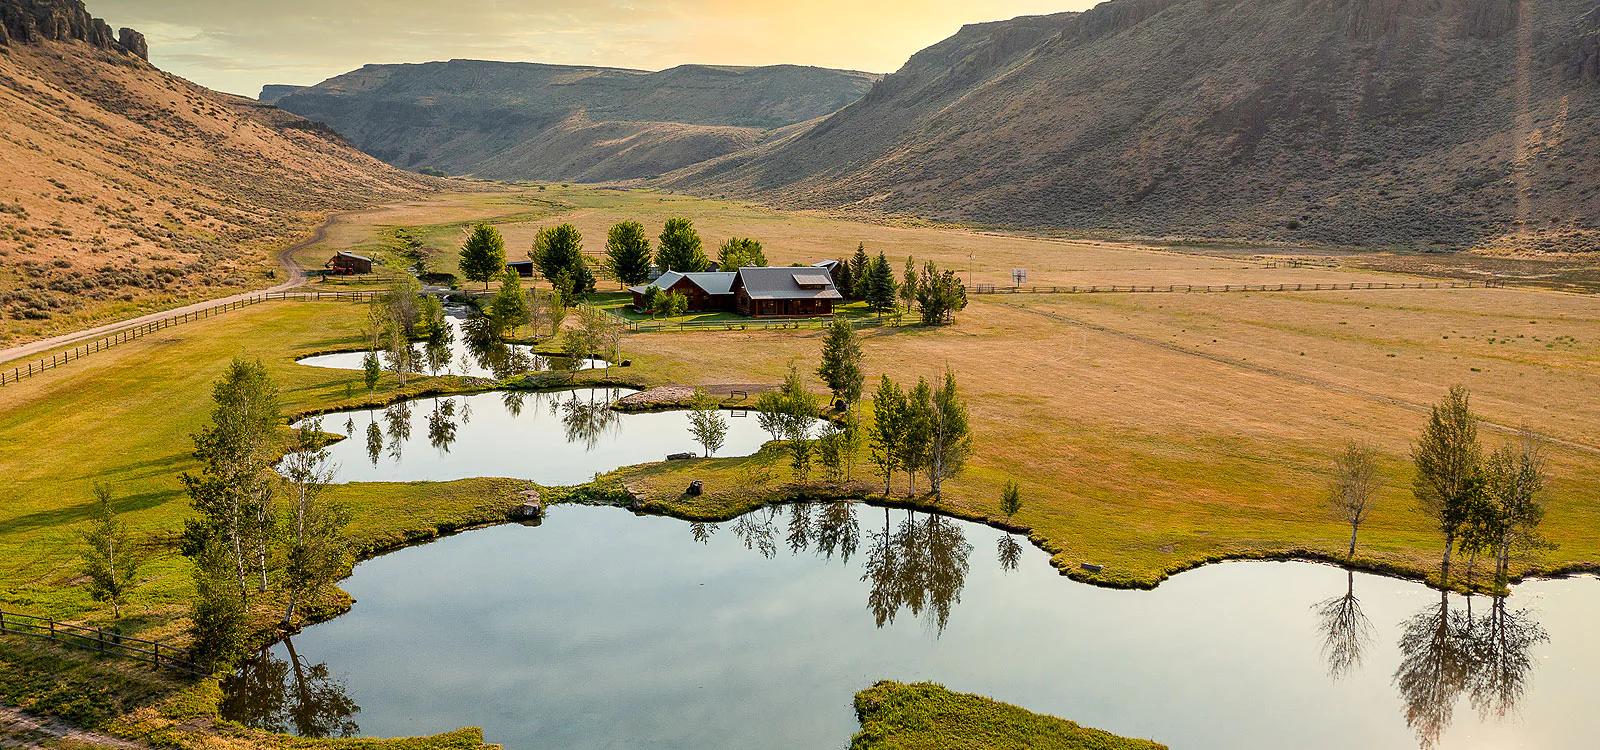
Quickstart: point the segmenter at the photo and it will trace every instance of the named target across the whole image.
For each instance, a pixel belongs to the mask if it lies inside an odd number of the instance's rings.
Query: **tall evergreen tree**
[[[823,348],[821,361],[817,373],[828,386],[835,397],[853,405],[861,398],[864,382],[861,366],[863,355],[859,337],[851,324],[843,318],[835,318],[830,326]]]
[[[914,258],[908,255],[899,289],[899,296],[907,312],[911,311],[916,301],[919,287],[919,281]]]
[[[571,299],[583,298],[594,291],[595,283],[582,252],[582,236],[572,224],[562,224],[552,227],[546,227],[539,230],[529,256],[544,278],[556,286],[566,285]]]
[[[671,218],[666,221],[659,239],[657,259],[657,264],[664,270],[683,272],[702,272],[709,268],[710,262],[703,250],[701,238],[695,230],[692,221],[686,218]]]
[[[1468,392],[1463,386],[1453,386],[1444,401],[1432,408],[1429,420],[1411,453],[1416,470],[1412,492],[1423,508],[1433,519],[1445,537],[1441,584],[1448,585],[1451,556],[1459,529],[1466,520],[1472,502],[1482,486],[1482,449],[1477,436],[1477,417],[1471,412]]]
[[[641,223],[634,221],[624,221],[616,224],[609,230],[607,240],[607,265],[623,286],[630,286],[648,282],[652,257],[649,240]]]
[[[493,324],[496,335],[504,335],[529,322],[530,318],[528,297],[522,288],[520,277],[514,269],[506,268],[502,276],[500,289],[490,303],[488,316]]]
[[[495,227],[486,223],[479,223],[460,250],[459,266],[466,281],[483,281],[487,290],[489,281],[498,277],[505,264],[505,251],[503,238]]]
[[[850,264],[843,258],[839,258],[829,274],[836,288],[845,299],[854,299],[853,289],[854,283]]]
[[[719,268],[723,271],[732,271],[745,267],[766,267],[768,263],[760,242],[751,238],[733,237],[723,242],[719,248],[718,257]]]
[[[852,282],[852,299],[865,299],[867,291],[867,279],[871,266],[871,260],[866,251],[863,243],[859,243],[858,247],[849,262]]]
[[[880,252],[870,267],[867,278],[864,298],[871,309],[878,313],[880,320],[883,313],[893,308],[896,302],[897,285],[886,257]]]

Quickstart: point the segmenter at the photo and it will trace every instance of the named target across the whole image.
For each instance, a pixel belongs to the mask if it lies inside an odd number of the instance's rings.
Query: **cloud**
[[[469,58],[659,69],[685,63],[756,65],[788,63],[891,72],[914,52],[955,32],[961,24],[1086,7],[1088,0],[994,0],[981,4],[951,0],[864,2],[860,0],[816,0],[804,3],[754,3],[740,0],[256,0],[91,0],[91,10],[115,26],[130,26],[147,33],[153,62],[174,73],[217,89],[253,96],[264,83],[311,84],[367,64]]]

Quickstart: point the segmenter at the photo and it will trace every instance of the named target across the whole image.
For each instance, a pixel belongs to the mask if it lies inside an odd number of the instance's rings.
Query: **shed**
[[[342,275],[355,274],[366,274],[372,272],[373,261],[369,258],[351,253],[340,251],[323,266],[329,273]]]
[[[506,268],[515,270],[520,277],[532,277],[534,272],[534,263],[530,260],[525,260],[521,261],[512,261],[505,264]]]

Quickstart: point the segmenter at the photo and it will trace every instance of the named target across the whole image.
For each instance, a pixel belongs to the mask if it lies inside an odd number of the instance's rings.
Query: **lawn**
[[[906,684],[883,680],[855,696],[855,707],[862,729],[852,740],[850,750],[1165,750],[1165,746],[1149,741],[1124,738],[1051,716],[1035,714],[1018,707],[979,696],[956,693],[934,683]]]
[[[680,323],[747,323],[770,319],[759,319],[729,311],[713,311],[693,312],[674,318],[659,316],[653,317],[634,311],[632,293],[601,292],[591,297],[591,301],[602,309],[626,320],[637,322],[657,321],[665,324]],[[855,321],[867,320],[877,316],[863,301],[853,301],[834,305],[835,315]]]

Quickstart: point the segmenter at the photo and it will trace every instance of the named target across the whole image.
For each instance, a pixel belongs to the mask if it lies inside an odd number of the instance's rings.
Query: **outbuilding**
[[[328,273],[338,275],[367,274],[372,272],[373,261],[369,258],[351,253],[340,251],[323,266]]]

